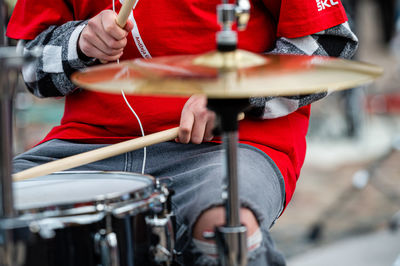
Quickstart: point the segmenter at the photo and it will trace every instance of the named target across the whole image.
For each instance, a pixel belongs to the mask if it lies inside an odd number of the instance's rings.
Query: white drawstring
[[[141,121],[139,117],[134,110],[128,101],[123,90],[124,89],[121,89],[121,93],[126,104],[136,118],[140,127],[142,136],[145,136],[143,127]],[[143,158],[142,168],[142,172],[140,173],[144,174],[145,172],[146,160],[147,154],[147,150],[145,146],[143,150],[144,151]],[[115,12],[115,0],[112,0],[113,11]],[[117,63],[119,64],[119,59],[117,59]],[[138,0],[136,3],[137,4]]]

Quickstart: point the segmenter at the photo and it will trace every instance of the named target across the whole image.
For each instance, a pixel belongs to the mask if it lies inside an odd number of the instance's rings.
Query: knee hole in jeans
[[[225,208],[221,206],[217,206],[206,210],[199,216],[196,222],[193,227],[193,237],[196,239],[201,240],[212,243],[215,241],[207,239],[203,238],[203,232],[214,232],[215,227],[223,225],[225,222]],[[241,223],[247,227],[247,236],[251,236],[259,229],[259,225],[257,220],[255,216],[251,210],[247,208],[242,207],[240,210]]]

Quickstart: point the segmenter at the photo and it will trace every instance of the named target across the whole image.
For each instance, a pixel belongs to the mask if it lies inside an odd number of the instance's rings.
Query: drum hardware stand
[[[116,233],[112,232],[107,232],[107,229],[101,229],[100,231],[96,233],[94,237],[95,249],[98,254],[100,254],[101,260],[101,265],[104,266],[118,266],[120,265],[119,260],[118,245]],[[109,215],[111,214],[106,214]]]
[[[367,186],[369,182],[383,194],[391,202],[400,202],[400,197],[397,192],[384,190],[375,179],[376,171],[390,156],[397,151],[400,151],[400,136],[397,136],[393,141],[391,145],[387,151],[371,163],[366,168],[358,170],[353,176],[352,186],[343,191],[341,195],[337,199],[321,216],[312,226],[309,231],[307,238],[311,241],[315,242],[322,238],[324,227],[324,221],[329,219],[343,207],[343,203],[347,202],[354,196],[354,192],[359,192]],[[400,210],[392,218],[389,223],[389,228],[392,230],[397,230],[400,225]]]
[[[232,30],[232,25],[236,20],[237,30],[244,30],[246,27],[249,19],[250,11],[250,4],[248,0],[237,0],[236,4],[229,4],[227,0],[222,0],[224,3],[217,5],[217,15],[218,21],[222,28],[222,30],[216,33],[217,50],[223,52],[227,52],[236,50],[237,46],[237,32]]]
[[[111,219],[112,211],[107,208],[108,204],[106,201],[104,205],[105,207],[105,228],[100,229],[94,236],[94,245],[96,253],[100,255],[101,265],[104,266],[119,266],[120,264],[118,244],[116,233],[112,231]]]
[[[39,50],[24,56],[16,51],[16,47],[6,47],[7,41],[5,34],[5,29],[6,11],[4,1],[0,0],[0,126],[1,130],[0,139],[0,265],[20,265],[24,252],[25,246],[21,241],[17,241],[12,229],[18,226],[18,222],[14,219],[16,215],[14,208],[12,181],[11,172],[12,174],[12,165],[11,163],[13,154],[12,147],[12,108],[14,89],[18,77],[17,73],[22,65],[26,62],[31,61],[39,55]]]
[[[220,120],[220,128],[222,133],[226,159],[226,166],[227,186],[222,196],[225,202],[226,218],[225,225],[216,227],[214,235],[204,235],[205,238],[213,238],[216,242],[218,252],[219,262],[221,266],[243,266],[247,265],[247,242],[246,238],[247,230],[240,222],[240,206],[238,190],[237,148],[238,144],[238,126],[237,117],[249,104],[248,99],[208,99],[208,108],[216,112]],[[237,0],[236,4],[229,4],[227,0],[223,0],[222,4],[217,6],[217,19],[223,29],[216,34],[217,50],[221,52],[231,52],[237,50],[237,32],[232,30],[232,25],[236,21],[238,30],[244,30],[248,23],[250,11],[250,4],[248,0]]]
[[[249,106],[249,102],[247,98],[245,99],[208,99],[208,108],[216,112],[220,120],[220,127],[223,138],[223,143],[225,150],[226,161],[227,191],[224,191],[222,196],[225,201],[226,217],[225,225],[216,228],[213,236],[204,236],[208,238],[214,238],[216,241],[220,263],[222,266],[242,266],[247,265],[247,242],[246,238],[247,228],[240,223],[240,206],[238,190],[237,148],[238,144],[238,123],[237,118],[239,113]]]
[[[173,262],[175,242],[174,239],[173,216],[172,212],[171,199],[173,192],[169,190],[165,184],[161,184],[157,179],[156,184],[156,191],[160,192],[161,197],[154,203],[154,207],[152,208],[153,214],[145,217],[145,221],[150,231],[151,237],[150,253],[153,261],[157,265],[162,265],[169,266]],[[120,261],[118,247],[117,235],[112,231],[111,224],[111,215],[113,215],[112,210],[106,212],[106,228],[101,230],[95,234],[94,239],[95,247],[97,254],[99,254],[101,258],[101,266],[120,266]]]
[[[13,89],[8,87],[9,79],[9,75],[11,74],[10,65],[9,65],[13,58],[8,58],[8,56],[12,50],[7,47],[0,47],[0,121],[1,125],[0,154],[0,186],[1,190],[0,215],[0,265],[13,265],[15,254],[18,250],[17,243],[15,243],[13,234],[11,230],[7,230],[3,228],[4,220],[13,218],[15,216],[12,187],[11,169],[12,149],[12,99]]]
[[[0,0],[0,47],[8,45],[7,44],[7,39],[5,33],[5,24],[7,16],[7,6],[3,0]]]
[[[4,219],[9,219],[15,216],[12,187],[11,169],[12,151],[12,102],[13,88],[8,87],[10,71],[10,65],[12,58],[8,57],[13,50],[2,46],[5,45],[4,26],[4,22],[5,20],[3,10],[4,4],[2,0],[0,3],[0,31],[1,35],[0,60],[0,120],[1,125],[0,154],[0,187],[1,191],[0,214],[0,265],[13,265],[15,260],[15,253],[18,253],[17,243],[15,243],[13,234],[11,230],[7,230],[3,228]]]
[[[171,189],[170,191],[165,184],[160,184],[159,180],[156,180],[156,190],[160,191],[160,194],[166,196],[163,201],[159,202],[163,205],[158,209],[154,209],[154,214],[150,216],[146,216],[145,219],[146,225],[149,227],[151,239],[150,252],[154,261],[157,265],[163,265],[167,266],[172,265],[175,253],[174,254],[175,242],[174,235],[175,229],[173,225],[175,224],[174,218],[176,218],[172,212],[171,198],[174,193]]]
[[[0,159],[1,167],[0,172],[1,192],[0,217],[14,217],[12,190],[11,169],[12,148],[11,143],[12,137],[11,133],[12,119],[12,102],[13,88],[8,88],[7,83],[9,82],[8,77],[10,73],[10,67],[9,65],[13,54],[16,55],[12,50],[7,47],[3,47],[6,45],[5,28],[5,5],[3,0],[0,0],[0,57],[0,104],[1,126]]]

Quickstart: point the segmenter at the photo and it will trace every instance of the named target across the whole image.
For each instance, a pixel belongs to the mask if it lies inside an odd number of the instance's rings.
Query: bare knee
[[[193,237],[196,239],[205,241],[212,242],[212,240],[208,240],[203,237],[203,232],[214,232],[215,227],[225,224],[225,209],[221,206],[217,206],[219,207],[214,207],[203,212],[199,217],[193,229]],[[247,236],[250,236],[259,229],[259,225],[255,216],[251,210],[247,208],[241,208],[240,213],[241,223],[247,227]]]

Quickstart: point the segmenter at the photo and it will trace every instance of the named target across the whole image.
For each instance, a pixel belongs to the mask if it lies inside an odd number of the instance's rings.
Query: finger
[[[92,57],[99,59],[100,61],[104,63],[108,62],[112,62],[118,60],[123,54],[123,52],[120,53],[116,55],[110,56],[105,54],[100,50],[99,50],[95,47],[93,47],[92,50]]]
[[[94,21],[89,21],[88,25],[83,30],[79,40],[79,44],[82,51],[89,52],[90,54],[90,50],[86,51],[81,47],[85,45],[87,49],[91,46],[95,46],[99,50],[103,51],[106,55],[111,56],[117,55],[122,52],[123,48],[126,44],[126,39],[120,41],[121,43],[116,45],[114,44],[115,40],[110,41],[115,48],[109,47],[105,40],[107,37],[105,33],[100,28],[99,30],[95,19]],[[109,39],[112,38],[108,37]]]
[[[134,26],[132,21],[128,19],[124,28],[125,31],[130,32],[132,31]]]
[[[83,34],[79,43],[80,43],[80,50],[88,56],[93,57],[100,59],[104,59],[106,58],[111,59],[115,59],[112,61],[114,61],[120,57],[123,51],[123,49],[116,50],[112,50],[112,51],[106,48],[103,42],[97,35],[88,33],[89,34]]]
[[[193,126],[194,120],[194,115],[192,112],[184,110],[182,110],[182,112],[179,129],[178,132],[178,136],[179,142],[187,144],[189,142],[191,138],[191,134]]]
[[[105,34],[101,33],[99,33],[96,37],[89,41],[95,46],[105,54],[109,56],[113,56],[117,54],[121,53],[126,45],[126,39],[120,41],[116,41]]]
[[[102,41],[105,47],[106,51],[111,52],[117,50],[124,49],[127,43],[127,38],[122,39],[120,40],[116,40],[108,35],[103,33],[100,33],[98,36]]]
[[[195,144],[200,144],[203,140],[205,135],[205,131],[208,119],[208,112],[206,109],[199,111],[195,113],[193,128],[191,133],[191,137],[190,141]]]
[[[126,38],[129,32],[119,26],[116,22],[116,14],[112,12],[106,12],[108,13],[104,13],[101,22],[102,20],[102,26],[104,30],[109,36],[117,41]]]
[[[94,45],[92,43],[83,41],[80,45],[80,48],[83,53],[88,56],[91,57],[97,58],[101,60],[110,61],[115,61],[121,57],[123,53],[122,51],[118,54],[113,55],[109,55],[105,54],[102,50],[99,49]]]
[[[205,128],[204,139],[202,140],[207,141],[211,141],[213,138],[214,137],[213,132],[215,125],[216,115],[214,112],[210,111],[208,111],[208,116],[207,123]]]
[[[102,63],[113,62],[115,62],[120,59],[123,54],[123,52],[120,53],[120,54],[113,56],[103,56],[103,58],[98,58]]]
[[[97,36],[102,42],[101,47],[97,47],[105,51],[105,52],[110,53],[114,50],[117,50],[122,49],[126,46],[127,42],[127,38],[126,37],[128,33],[123,30],[124,29],[119,28],[115,22],[116,21],[111,22],[107,22],[103,21],[100,29],[95,29],[94,31]],[[125,33],[124,34],[115,39],[115,31],[122,31]],[[112,26],[110,26],[104,25],[104,23],[112,24]]]

